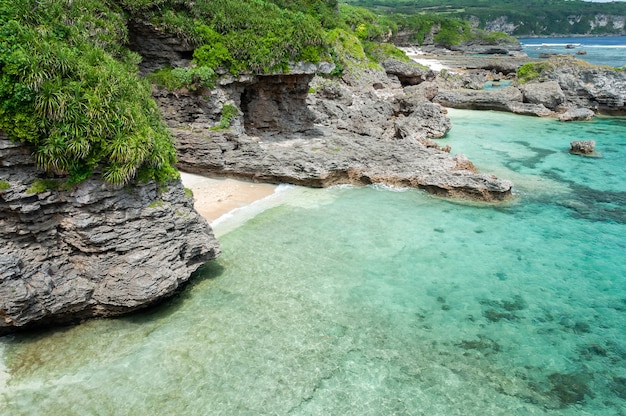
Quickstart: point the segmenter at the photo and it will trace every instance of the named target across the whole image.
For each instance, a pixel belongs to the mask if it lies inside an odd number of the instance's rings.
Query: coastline
[[[249,205],[272,195],[277,190],[277,185],[262,183],[257,183],[227,178],[211,178],[189,173],[180,172],[181,180],[184,186],[193,192],[194,206],[198,213],[213,225],[217,221],[222,217],[232,211]]]

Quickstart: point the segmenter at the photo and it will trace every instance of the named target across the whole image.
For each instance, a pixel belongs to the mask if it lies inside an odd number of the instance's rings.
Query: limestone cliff
[[[89,317],[119,315],[150,305],[170,295],[180,287],[201,264],[218,256],[221,250],[207,222],[194,211],[193,202],[185,193],[180,181],[173,181],[160,188],[154,183],[123,188],[110,185],[96,179],[90,179],[69,190],[45,190],[57,185],[34,166],[29,147],[0,138],[0,223],[0,334],[27,327],[56,323],[72,322]]]

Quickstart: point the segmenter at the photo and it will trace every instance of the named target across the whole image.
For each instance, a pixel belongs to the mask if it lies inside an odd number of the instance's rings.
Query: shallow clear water
[[[443,142],[474,160],[479,168],[516,181],[516,200],[499,206],[441,200],[415,190],[340,187],[322,190],[290,188],[282,192],[280,204],[260,214],[222,236],[223,257],[204,267],[184,293],[156,310],[121,319],[89,322],[77,327],[0,339],[4,352],[4,386],[0,387],[0,414],[12,415],[126,414],[131,415],[533,415],[626,415],[626,220],[626,119],[612,119],[570,124],[498,113],[452,110],[454,129]],[[585,158],[567,154],[570,140],[593,137],[603,158]]]
[[[523,52],[527,53],[530,58],[538,58],[540,53],[561,54],[575,55],[578,58],[599,65],[607,65],[615,67],[619,67],[626,66],[626,36],[612,36],[608,37],[581,37],[559,38],[520,38],[523,48]],[[585,51],[586,55],[576,55],[581,51]],[[571,49],[567,48],[567,44],[576,46]]]

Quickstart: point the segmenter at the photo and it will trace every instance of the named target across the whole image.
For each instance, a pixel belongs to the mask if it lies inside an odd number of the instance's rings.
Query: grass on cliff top
[[[3,76],[0,82],[0,127],[10,138],[34,145],[36,163],[43,169],[69,175],[71,182],[80,182],[97,170],[101,170],[103,179],[114,184],[128,183],[138,175],[144,180],[154,179],[162,181],[178,175],[174,168],[175,152],[167,129],[151,96],[149,85],[137,78],[136,67],[140,57],[121,46],[127,39],[123,14],[109,7],[105,1],[93,0],[51,0],[38,2],[16,0],[10,3],[4,2],[0,10],[0,67]]]

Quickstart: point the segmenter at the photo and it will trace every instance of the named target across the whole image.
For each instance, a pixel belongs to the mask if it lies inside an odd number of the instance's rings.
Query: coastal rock
[[[440,91],[433,101],[447,107],[466,109],[475,109],[490,110],[509,111],[509,107],[512,102],[522,103],[523,99],[522,93],[516,87],[507,87],[497,90],[471,90],[463,89]]]
[[[595,144],[596,144],[594,140],[586,140],[582,141],[572,141],[570,144],[571,148],[570,149],[570,153],[575,154],[589,156],[587,155],[592,155],[595,151]]]
[[[388,141],[369,136],[344,133],[338,134],[334,128],[319,127],[309,136],[274,137],[263,140],[232,134],[213,135],[209,132],[193,132],[186,130],[175,130],[180,168],[186,171],[205,174],[212,173],[267,182],[295,184],[314,187],[323,187],[347,183],[359,185],[377,183],[424,189],[437,195],[453,197],[467,197],[489,201],[500,201],[510,196],[512,184],[496,177],[467,170],[467,165],[461,164],[446,152],[429,147],[412,138],[405,139],[401,137]]]
[[[565,102],[566,97],[559,85],[557,81],[547,81],[549,82],[520,84],[518,87],[522,93],[524,98],[524,102],[541,105],[545,107],[553,110]]]
[[[508,111],[516,114],[541,117],[545,117],[554,116],[555,112],[541,104],[532,104],[528,103],[510,102],[507,107]]]
[[[90,179],[68,190],[51,190],[65,178],[48,178],[33,165],[31,148],[0,138],[0,179],[9,183],[8,189],[0,192],[0,320],[0,335],[19,329],[56,323],[75,322],[84,318],[120,315],[154,304],[175,292],[201,264],[218,256],[220,249],[207,222],[194,211],[192,199],[186,196],[180,181],[173,181],[161,187],[151,183],[126,188],[109,185],[97,179]],[[38,180],[46,180],[47,191],[35,193],[29,188]]]
[[[549,79],[557,82],[562,90],[570,107],[577,107],[590,109],[596,112],[618,115],[626,115],[626,71],[619,71],[612,68],[591,65],[583,61],[571,58],[560,57],[551,59],[552,69],[544,75]]]
[[[510,196],[512,184],[491,175],[480,174],[460,156],[453,157],[429,139],[444,136],[451,126],[442,108],[418,95],[405,94],[401,88],[376,90],[368,82],[357,87],[322,79],[316,81],[306,101],[308,109],[315,116],[312,128],[300,131],[269,132],[250,128],[248,123],[243,123],[243,130],[236,128],[220,131],[203,128],[185,128],[184,123],[170,122],[176,142],[180,170],[204,174],[216,174],[265,182],[288,183],[316,187],[322,187],[345,183],[358,184],[383,183],[393,185],[421,188],[438,195],[475,198],[490,201],[505,199]],[[288,106],[289,95],[282,95],[283,106]],[[234,93],[225,93],[235,100]],[[185,97],[181,94],[178,99],[184,101]]]
[[[560,121],[587,121],[592,120],[594,116],[594,112],[592,110],[585,108],[575,108],[571,109],[568,109],[565,113],[559,114],[558,119]]]
[[[416,85],[426,81],[431,81],[435,79],[435,73],[429,69],[414,63],[413,64],[399,61],[398,60],[390,59],[383,62],[383,66],[387,74],[395,75],[403,85]]]
[[[420,84],[412,86],[408,86],[404,88],[404,93],[408,96],[414,96],[422,98],[429,101],[432,101],[439,91],[438,83],[432,81],[428,81]]]
[[[404,97],[396,101],[397,105],[395,113],[396,115],[395,124],[396,136],[414,139],[439,138],[444,136],[452,127],[450,120],[446,116],[439,105],[426,100],[414,100]]]

